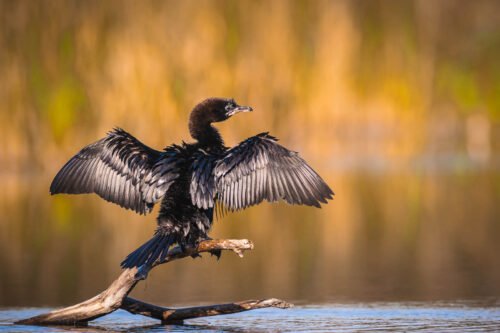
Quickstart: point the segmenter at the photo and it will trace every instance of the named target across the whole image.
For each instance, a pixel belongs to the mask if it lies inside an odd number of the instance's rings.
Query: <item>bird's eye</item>
[[[225,110],[228,111],[229,111],[233,109],[234,108],[234,104],[232,103],[228,103],[227,105],[226,103]]]

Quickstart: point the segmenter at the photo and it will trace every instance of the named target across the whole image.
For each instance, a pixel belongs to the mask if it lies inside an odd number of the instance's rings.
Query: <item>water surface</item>
[[[189,320],[183,325],[159,326],[158,321],[140,316],[135,316],[121,310],[95,321],[87,328],[17,326],[11,324],[13,321],[40,313],[49,309],[34,308],[28,309],[8,309],[0,311],[0,331],[21,332],[66,332],[70,331],[91,332],[160,332],[164,331],[173,332],[195,331],[200,332],[358,332],[387,332],[391,331],[420,332],[493,332],[500,331],[500,308],[498,302],[429,302],[407,303],[356,303],[297,306],[287,310],[273,309],[263,309],[236,314]]]

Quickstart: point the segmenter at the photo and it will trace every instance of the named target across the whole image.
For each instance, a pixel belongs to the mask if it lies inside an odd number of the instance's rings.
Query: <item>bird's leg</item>
[[[188,244],[184,241],[178,243],[179,247],[180,247],[182,252],[185,253],[191,252],[190,249],[196,249],[199,243],[199,242],[194,243],[196,244]],[[193,253],[195,254],[189,255],[193,258],[197,258],[202,256],[198,253]]]
[[[201,237],[193,242],[195,243],[194,244],[184,243],[178,245],[181,247],[182,252],[190,252],[189,249],[195,249],[198,247],[199,243],[205,240],[212,240],[212,238],[205,236],[206,237]],[[212,256],[216,256],[218,261],[220,259],[222,252],[222,251],[218,249],[216,250],[212,250],[208,251],[211,255]],[[203,257],[199,253],[195,253],[190,255],[193,259],[199,258]]]
[[[219,260],[222,254],[222,252],[219,248],[218,250],[211,250],[210,252],[211,256],[216,256],[217,258],[217,260]]]
[[[198,258],[202,258],[202,256],[198,253],[194,253],[196,254],[192,254],[191,257],[194,259]]]
[[[199,237],[201,238],[197,239],[193,245],[187,245],[187,246],[190,247],[197,248],[200,242],[204,241],[205,240],[211,240],[213,239],[205,235],[204,237]],[[207,251],[212,255],[210,256],[216,256],[218,261],[220,259],[222,252],[221,250],[209,250],[211,251]],[[194,259],[203,257],[198,253],[194,253],[196,254],[192,254],[191,257]],[[185,247],[186,245],[185,243],[184,245]]]
[[[182,252],[185,253],[193,252],[192,250],[196,249],[198,247],[199,243],[199,241],[195,241],[192,245],[189,241],[184,241],[186,240],[179,242],[178,244],[181,249]],[[190,255],[193,259],[200,257],[201,259],[201,255],[199,253],[195,253]]]

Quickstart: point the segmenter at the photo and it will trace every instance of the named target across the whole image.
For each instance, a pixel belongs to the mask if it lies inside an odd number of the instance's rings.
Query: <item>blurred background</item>
[[[228,96],[255,109],[218,126],[230,146],[249,136],[268,130],[285,146],[298,151],[318,171],[336,192],[336,199],[321,209],[264,204],[216,221],[212,234],[213,238],[250,238],[257,247],[242,259],[226,252],[218,263],[214,258],[187,259],[159,267],[133,292],[133,296],[164,305],[208,303],[274,296],[298,303],[350,301],[499,299],[500,289],[500,1],[411,0],[397,1],[15,1],[1,0],[0,9],[0,306],[57,306],[79,301],[104,289],[120,273],[119,262],[154,233],[156,211],[144,218],[92,195],[50,197],[48,187],[59,168],[83,146],[98,139],[117,125],[158,150],[173,142],[190,141],[187,125],[189,112],[196,103],[209,96]]]

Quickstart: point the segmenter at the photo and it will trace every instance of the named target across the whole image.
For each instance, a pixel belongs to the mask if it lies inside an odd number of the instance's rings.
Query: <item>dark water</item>
[[[437,303],[427,303],[370,303],[317,305],[299,306],[287,310],[271,309],[264,309],[231,315],[212,317],[187,321],[185,325],[160,326],[158,321],[139,316],[131,315],[121,310],[94,322],[88,328],[42,327],[20,326],[11,325],[12,321],[37,314],[48,309],[13,309],[0,311],[0,331],[4,332],[100,332],[104,331],[109,332],[183,332],[187,331],[208,332],[369,332],[382,332],[394,331],[417,332],[500,332],[500,308],[497,303],[469,302]]]

